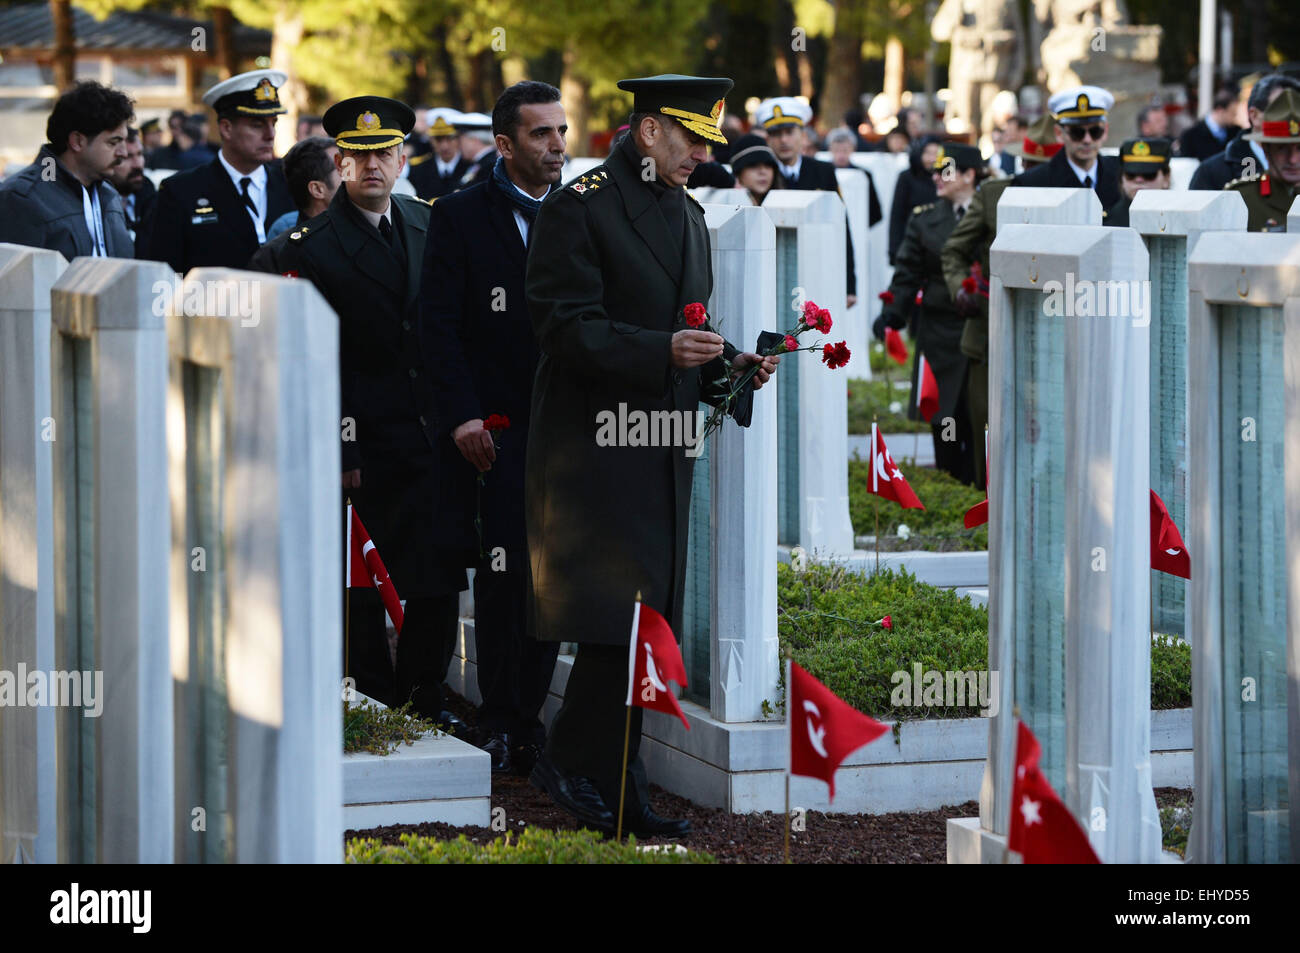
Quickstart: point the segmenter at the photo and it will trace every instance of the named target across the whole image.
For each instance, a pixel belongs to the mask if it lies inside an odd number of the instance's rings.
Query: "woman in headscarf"
[[[889,235],[889,262],[893,266],[909,218],[914,207],[934,202],[936,197],[935,187],[931,181],[930,170],[934,163],[934,156],[939,144],[939,138],[927,134],[914,141],[909,150],[909,169],[899,174],[896,184],[891,209]]]
[[[757,135],[750,134],[741,137],[732,146],[731,164],[737,187],[746,189],[754,205],[761,205],[769,192],[775,188],[781,188],[781,178],[778,172],[778,162],[775,154],[763,138]]]

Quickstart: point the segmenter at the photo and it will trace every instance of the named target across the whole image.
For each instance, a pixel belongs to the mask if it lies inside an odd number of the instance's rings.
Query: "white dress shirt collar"
[[[1092,183],[1092,187],[1096,187],[1098,179],[1099,165],[1099,161],[1095,159],[1089,169],[1085,169],[1079,166],[1067,157],[1067,162],[1081,184],[1086,176],[1091,177]]]
[[[391,214],[391,198],[388,204],[382,213],[374,212],[352,203],[354,207],[366,220],[373,227],[378,231],[380,219],[385,219],[392,223]]]

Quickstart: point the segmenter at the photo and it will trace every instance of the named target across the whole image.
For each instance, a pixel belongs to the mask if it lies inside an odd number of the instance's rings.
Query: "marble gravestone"
[[[779,501],[779,543],[802,546],[811,557],[826,559],[852,555],[854,541],[848,506],[847,473],[847,375],[868,356],[856,355],[845,369],[829,370],[816,353],[802,352],[782,359],[778,419]],[[810,300],[829,310],[836,321],[843,320],[845,299],[844,206],[838,196],[830,192],[779,190],[768,195],[762,208],[776,227],[775,331],[789,330],[801,318],[803,303]],[[801,346],[844,340],[838,324],[826,336],[811,330],[800,338]]]
[[[59,252],[0,243],[0,665],[15,673],[20,666],[45,673],[55,669],[53,573],[52,451],[59,432],[51,411],[50,364],[50,289],[68,264]],[[54,862],[59,861],[56,782],[56,721],[53,707],[0,706],[0,862]]]
[[[872,302],[877,300],[871,283],[868,265],[869,237],[868,233],[869,203],[867,176],[861,169],[836,169],[836,176],[845,206],[853,245],[857,302],[843,313],[844,317],[833,330],[836,340],[845,340],[852,354],[860,356],[861,360],[852,364],[853,376],[870,380],[871,372],[868,347],[872,342],[869,314]]]
[[[172,859],[173,766],[172,687],[167,628],[169,543],[166,434],[167,350],[165,318],[174,276],[164,263],[81,257],[75,259],[51,289],[53,333],[51,362],[53,417],[63,428],[54,459],[56,650],[60,668],[81,673],[84,708],[87,674],[96,672],[98,715],[88,719],[81,708],[60,709],[60,777],[66,827],[61,838],[67,860],[85,863],[169,863]]]
[[[1191,492],[1189,548],[1194,560],[1188,619],[1193,662],[1195,804],[1187,858],[1198,863],[1294,863],[1300,860],[1300,551],[1300,484],[1293,477],[1300,469],[1300,235],[1210,232],[1199,237],[1189,260],[1188,370]]]
[[[1161,497],[1177,527],[1186,535],[1188,508],[1187,415],[1187,258],[1199,235],[1207,231],[1245,231],[1247,212],[1244,202],[1236,192],[1150,190],[1138,191],[1130,208],[1130,226],[1142,236],[1150,260],[1150,328],[1151,488]],[[1152,570],[1152,631],[1184,637],[1187,580]]]
[[[342,624],[339,585],[343,567],[337,322],[329,306],[309,282],[206,267],[191,272],[169,315],[170,373],[167,409],[172,519],[171,564],[171,645],[176,694],[176,829],[178,859],[187,861],[280,862],[338,862],[342,856]],[[195,831],[196,807],[204,812],[205,830]]]

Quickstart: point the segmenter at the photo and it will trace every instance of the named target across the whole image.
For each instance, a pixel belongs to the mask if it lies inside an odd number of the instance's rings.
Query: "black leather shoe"
[[[465,738],[467,731],[467,727],[464,721],[449,710],[443,710],[435,721],[440,725],[443,730],[457,738]]]
[[[530,783],[547,793],[557,805],[586,825],[599,830],[613,829],[615,819],[593,782],[588,778],[564,775],[543,752],[534,766],[530,775]]]
[[[646,806],[641,806],[638,811],[635,807],[624,815],[623,830],[644,837],[658,837],[675,838],[689,835],[692,831],[692,825],[688,819],[669,819],[657,815]]]
[[[544,744],[525,744],[512,746],[511,755],[514,771],[517,775],[524,777],[529,776],[533,768],[541,757],[544,749]]]
[[[511,751],[508,735],[503,732],[495,731],[488,734],[487,740],[479,746],[491,756],[491,773],[496,774],[502,774],[509,773],[513,766]]]

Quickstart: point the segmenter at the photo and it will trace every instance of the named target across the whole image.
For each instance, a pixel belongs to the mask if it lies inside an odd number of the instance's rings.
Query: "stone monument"
[[[931,35],[937,42],[951,42],[949,81],[950,96],[945,115],[945,123],[950,133],[975,132],[975,138],[989,131],[982,123],[997,93],[1003,89],[1016,89],[1020,86],[1025,65],[1026,38],[1018,4],[1004,0],[944,0],[931,24]]]

